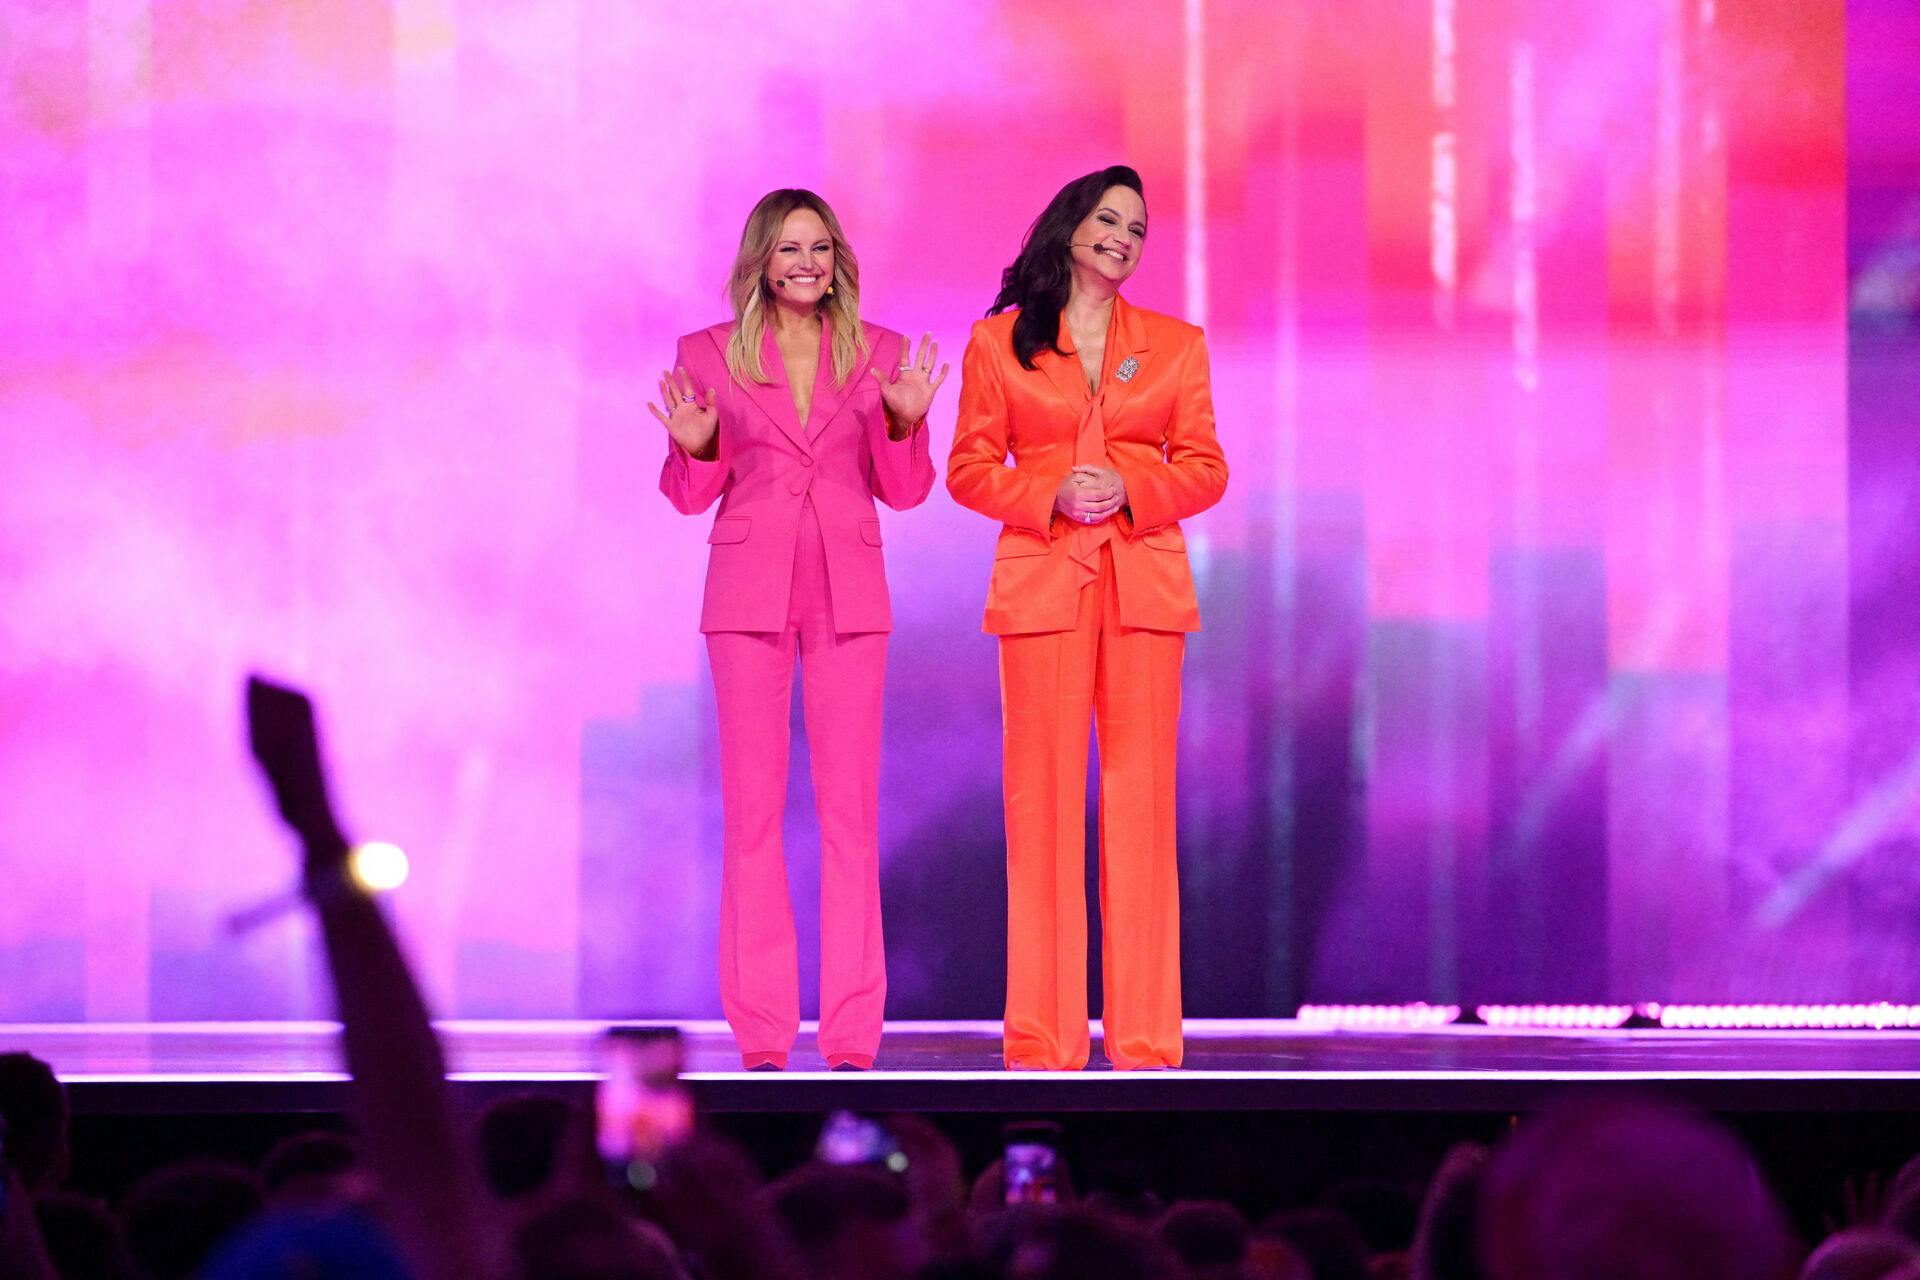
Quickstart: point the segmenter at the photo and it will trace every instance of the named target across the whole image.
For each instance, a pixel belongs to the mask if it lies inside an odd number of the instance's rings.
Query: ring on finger
[[[698,403],[698,397],[689,395],[681,395],[681,402],[691,404]]]

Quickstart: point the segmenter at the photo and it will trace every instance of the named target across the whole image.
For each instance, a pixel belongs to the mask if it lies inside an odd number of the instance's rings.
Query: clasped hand
[[[1110,468],[1077,464],[1063,479],[1056,493],[1055,509],[1077,523],[1094,524],[1109,518],[1123,507],[1127,500],[1125,484],[1118,472]]]

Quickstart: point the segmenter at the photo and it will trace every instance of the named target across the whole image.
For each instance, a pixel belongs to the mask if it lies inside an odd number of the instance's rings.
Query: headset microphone
[[[785,280],[779,280],[775,282],[777,288],[785,289],[787,285]]]

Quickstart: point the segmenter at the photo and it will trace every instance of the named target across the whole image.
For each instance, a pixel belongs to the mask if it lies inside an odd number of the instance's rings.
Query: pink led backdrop
[[[0,12],[0,1018],[278,1017],[323,1011],[299,924],[224,939],[224,912],[285,882],[291,862],[243,759],[238,684],[256,666],[316,690],[356,828],[403,844],[417,869],[395,908],[442,1011],[472,1015],[713,1014],[719,821],[710,695],[696,625],[706,522],[677,517],[655,491],[662,432],[641,407],[676,334],[722,319],[719,288],[747,207],[770,186],[809,185],[833,201],[861,257],[866,315],[960,348],[1029,221],[1063,180],[1115,160],[1142,170],[1153,225],[1134,300],[1207,325],[1232,491],[1189,530],[1208,629],[1189,648],[1182,789],[1189,1013],[1289,1012],[1298,1000],[1878,999],[1910,988],[1912,887],[1885,868],[1916,831],[1903,754],[1858,740],[1904,692],[1852,679],[1848,331],[1846,12],[1839,0],[1663,0],[1579,7],[1524,0],[1227,0],[695,6],[508,0],[38,0]],[[995,652],[977,629],[994,531],[937,493],[921,510],[883,517],[896,608],[882,824],[896,1016],[995,1014],[1002,952]],[[789,831],[796,902],[815,901],[817,853],[804,751],[796,751]],[[1876,533],[1877,556],[1920,552],[1912,522]],[[943,459],[956,397],[948,387],[931,424]]]

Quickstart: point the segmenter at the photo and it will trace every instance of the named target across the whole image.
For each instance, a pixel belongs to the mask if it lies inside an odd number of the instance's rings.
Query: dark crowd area
[[[596,1145],[592,1094],[566,1090],[498,1094],[475,1113],[454,1117],[454,1165],[413,1174],[461,1189],[454,1241],[407,1204],[427,1188],[383,1181],[363,1119],[330,1115],[70,1116],[65,1090],[44,1062],[12,1052],[0,1056],[0,1105],[7,1162],[0,1279],[185,1280],[189,1277],[400,1277],[442,1274],[592,1280],[646,1277],[893,1280],[1190,1277],[1194,1280],[1526,1280],[1566,1277],[1920,1280],[1920,1163],[1888,1158],[1914,1135],[1906,1118],[1772,1114],[1724,1122],[1650,1096],[1589,1098],[1530,1117],[1433,1113],[1090,1113],[1009,1124],[1001,1115],[713,1115],[640,1167],[608,1163]],[[1039,1140],[1057,1157],[1039,1184],[1006,1166],[1017,1144]]]

